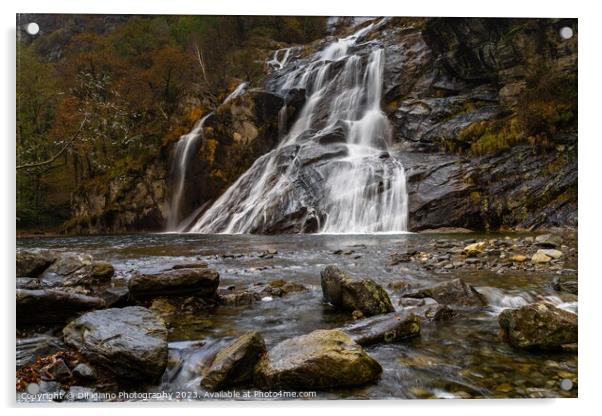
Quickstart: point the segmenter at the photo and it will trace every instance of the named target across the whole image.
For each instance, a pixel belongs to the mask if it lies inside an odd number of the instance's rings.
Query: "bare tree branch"
[[[15,166],[17,170],[26,169],[30,169],[42,166],[51,164],[67,150],[75,141],[80,135],[87,120],[87,116],[85,116],[80,125],[78,129],[68,142],[55,154],[50,158],[44,161],[24,164]]]

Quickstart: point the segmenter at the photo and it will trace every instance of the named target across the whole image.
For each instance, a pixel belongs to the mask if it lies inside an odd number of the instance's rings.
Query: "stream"
[[[503,308],[520,306],[541,298],[576,313],[577,305],[575,296],[555,291],[550,283],[557,271],[507,271],[501,274],[488,270],[465,270],[427,271],[410,263],[391,266],[390,257],[393,252],[409,246],[427,248],[434,242],[486,238],[515,238],[516,234],[409,234],[333,235],[310,234],[269,236],[257,235],[146,234],[126,235],[21,238],[16,242],[19,249],[46,248],[62,251],[88,253],[96,259],[111,262],[115,268],[114,282],[127,281],[134,271],[158,272],[179,264],[201,260],[220,273],[220,290],[246,287],[279,279],[303,284],[311,290],[280,297],[266,297],[251,305],[236,306],[220,305],[206,312],[182,312],[171,322],[169,330],[169,363],[160,385],[144,386],[147,392],[169,392],[184,400],[212,398],[202,390],[198,373],[218,349],[246,331],[257,330],[264,336],[268,348],[288,338],[318,329],[335,328],[352,321],[351,314],[338,312],[323,301],[320,283],[320,270],[333,263],[355,277],[370,277],[385,288],[397,310],[401,310],[399,292],[387,286],[402,279],[418,289],[459,277],[472,285],[487,298],[489,306],[480,310],[463,311],[456,319],[425,324],[420,336],[403,342],[368,346],[366,351],[381,364],[384,371],[378,383],[364,387],[315,393],[317,399],[470,398],[497,397],[577,397],[577,352],[528,352],[514,349],[499,338],[497,316]],[[561,388],[561,380],[572,379],[573,387],[568,391]],[[259,257],[266,250],[275,255]],[[577,264],[564,264],[566,271]]]

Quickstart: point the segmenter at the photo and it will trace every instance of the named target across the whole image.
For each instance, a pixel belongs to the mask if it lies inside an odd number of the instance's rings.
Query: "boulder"
[[[83,254],[67,253],[59,255],[49,268],[46,269],[40,276],[43,286],[47,288],[66,287],[83,287],[88,288],[110,280],[114,273],[114,268],[110,263],[99,261],[95,261],[92,256]]]
[[[34,290],[16,289],[16,313],[17,323],[22,324],[54,324],[64,322],[79,313],[101,308],[105,306],[104,301],[100,298],[71,293],[54,289]]]
[[[16,277],[28,277],[33,278],[37,277],[45,271],[57,259],[57,254],[47,250],[38,250],[34,251],[18,251],[16,255]]]
[[[260,333],[256,332],[248,332],[235,340],[217,353],[211,365],[204,373],[201,384],[206,390],[216,391],[252,381],[254,372],[254,368],[262,354],[266,353],[266,348],[264,340]]]
[[[403,297],[412,298],[431,298],[443,305],[450,305],[476,307],[486,306],[487,303],[484,297],[472,286],[458,278],[442,283],[430,288],[423,289],[413,292],[404,294]]]
[[[537,349],[546,350],[561,349],[562,345],[576,343],[578,339],[578,319],[577,315],[544,302],[526,305],[517,309],[505,309],[498,317],[501,337],[513,346],[525,349]]]
[[[334,266],[327,266],[321,273],[321,283],[324,299],[335,307],[347,310],[360,310],[365,316],[369,316],[386,313],[393,312],[394,308],[385,290],[371,279],[365,279],[359,280],[353,279],[340,269]]]
[[[380,364],[371,357],[347,334],[339,330],[317,330],[307,334],[286,340],[278,344],[262,357],[256,367],[255,378],[256,385],[263,389],[291,389],[320,390],[341,387],[359,386],[376,381],[382,371]]]
[[[342,327],[341,330],[348,335],[357,343],[363,346],[383,342],[390,343],[413,337],[419,335],[421,327],[420,322],[420,318],[412,313],[399,313],[395,312],[389,314],[373,316]]]
[[[214,295],[219,284],[219,274],[212,269],[198,268],[191,269],[180,269],[172,270],[156,274],[139,274],[132,277],[128,284],[130,293],[136,298],[144,298],[160,296],[171,296],[192,295],[204,297],[210,297]]]
[[[562,240],[560,236],[551,234],[545,234],[535,237],[535,244],[541,247],[548,248],[556,248],[561,246]]]
[[[63,334],[65,343],[77,349],[94,365],[99,365],[119,376],[128,379],[153,381],[158,379],[163,373],[166,367],[168,354],[167,335],[167,330],[164,322],[148,309],[138,306],[133,306],[120,309],[116,308],[90,312],[71,322],[63,330]]]

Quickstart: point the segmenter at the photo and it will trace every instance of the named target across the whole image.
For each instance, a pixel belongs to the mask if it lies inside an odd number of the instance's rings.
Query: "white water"
[[[175,189],[171,197],[168,219],[167,230],[171,232],[180,232],[189,226],[199,209],[196,210],[186,218],[180,218],[181,207],[186,179],[186,173],[192,157],[191,151],[196,147],[196,143],[202,138],[204,124],[207,118],[214,113],[211,112],[203,117],[198,121],[190,132],[180,137],[176,145],[174,155],[175,163],[173,166],[173,170]],[[249,86],[249,82],[243,82],[236,87],[225,99],[222,105],[243,94]]]
[[[306,89],[306,101],[297,119],[276,149],[258,159],[253,166],[234,183],[203,215],[189,231],[201,233],[248,233],[253,231],[258,222],[269,223],[270,208],[282,203],[285,194],[302,176],[300,163],[295,159],[283,170],[277,159],[286,147],[307,145],[308,133],[317,135],[333,131],[341,126],[345,126],[345,142],[337,146],[346,146],[346,154],[328,162],[331,167],[325,180],[323,194],[315,207],[308,207],[322,213],[323,222],[319,224],[318,231],[326,233],[347,233],[404,232],[407,228],[407,198],[405,173],[402,164],[387,154],[392,139],[389,121],[380,108],[384,66],[384,49],[373,46],[369,55],[354,54],[353,49],[376,24],[372,23],[350,36],[332,43],[316,54],[304,65],[299,66],[280,78],[279,90],[283,93],[292,88]],[[279,50],[273,55],[272,64],[281,68],[286,66],[289,50]]]

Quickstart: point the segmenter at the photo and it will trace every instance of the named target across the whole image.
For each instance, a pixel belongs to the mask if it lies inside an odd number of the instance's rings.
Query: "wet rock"
[[[553,259],[557,259],[561,258],[563,254],[562,251],[555,249],[541,249],[537,251],[537,253],[542,254],[549,257]]]
[[[83,363],[79,363],[72,371],[73,375],[81,379],[86,380],[95,380],[96,378],[96,372],[92,367],[87,364]]]
[[[296,292],[301,292],[309,290],[305,286],[299,283],[283,280],[285,279],[279,279],[270,281],[262,293],[279,297],[285,295]]]
[[[16,366],[19,368],[34,363],[38,357],[48,356],[65,349],[62,339],[48,335],[41,335],[28,338],[17,338],[16,343]]]
[[[23,277],[17,277],[16,280],[16,288],[19,289],[40,289],[42,288],[42,284],[39,279],[35,278]]]
[[[562,246],[562,239],[560,236],[551,234],[545,234],[535,237],[535,244],[541,247],[548,248],[556,248]]]
[[[359,310],[366,316],[370,316],[395,311],[386,291],[380,286],[370,279],[355,280],[348,276],[345,272],[334,266],[327,266],[321,273],[321,283],[323,295],[326,301],[338,308],[352,311]]]
[[[16,294],[16,313],[17,323],[22,324],[51,324],[64,322],[79,313],[101,308],[105,306],[104,301],[97,297],[86,296],[53,289],[35,290],[17,289]]]
[[[204,262],[196,262],[198,263],[193,263],[177,264],[172,267],[173,270],[186,269],[203,268],[207,268],[208,264]]]
[[[484,251],[486,247],[486,243],[484,242],[479,242],[471,244],[470,244],[466,246],[463,250],[463,251],[467,256],[471,257],[476,256]]]
[[[552,259],[552,258],[543,253],[542,253],[538,251],[531,258],[531,262],[536,264],[549,263]]]
[[[167,330],[164,322],[148,309],[137,306],[133,306],[120,309],[116,308],[90,312],[73,321],[63,329],[63,334],[65,343],[79,350],[92,364],[101,366],[117,375],[128,379],[145,380],[149,381],[158,379],[163,373],[167,364],[168,349],[167,344]]]
[[[382,367],[371,357],[348,335],[339,330],[317,330],[308,334],[292,338],[279,343],[265,354],[257,365],[255,372],[255,382],[261,389],[293,389],[320,390],[341,387],[358,386],[375,382],[382,371]]]
[[[498,322],[501,330],[499,335],[510,344],[519,348],[548,350],[561,348],[565,344],[577,343],[578,334],[578,320],[577,315],[544,302],[540,302],[523,306],[517,309],[506,309],[498,316]]]
[[[40,277],[44,287],[48,288],[65,287],[82,287],[89,288],[109,281],[114,273],[114,269],[111,264],[103,261],[95,261],[92,256],[83,254],[69,253],[65,253],[59,255],[49,268],[44,271]]]
[[[416,291],[411,293],[404,294],[403,297],[414,298],[431,298],[443,305],[450,305],[474,307],[486,306],[487,303],[484,297],[473,287],[465,282],[461,279],[456,279],[442,283],[433,287]]]
[[[42,274],[57,258],[57,254],[48,250],[38,250],[34,251],[18,251],[16,255],[16,277],[26,277],[35,278]]]
[[[127,287],[111,287],[107,288],[102,292],[98,295],[105,301],[106,308],[119,307],[123,307],[127,306],[131,304],[131,298],[130,293]]]
[[[576,276],[566,275],[562,275],[558,276],[555,276],[553,280],[552,285],[553,289],[557,291],[566,292],[577,295],[578,293],[578,282]]]
[[[136,298],[144,298],[160,296],[169,296],[192,295],[204,297],[210,297],[214,295],[219,284],[219,274],[215,271],[211,269],[179,269],[156,274],[141,274],[133,276],[128,283],[128,287],[131,294]]]
[[[404,280],[400,280],[392,282],[391,282],[386,285],[389,289],[401,291],[405,291],[411,288],[411,284],[408,282]]]
[[[383,342],[390,343],[417,336],[420,334],[420,319],[412,313],[399,313],[395,312],[389,314],[373,316],[343,327],[339,329],[348,335],[357,343],[363,346]]]
[[[262,354],[266,353],[266,347],[263,337],[257,332],[249,332],[236,339],[230,344],[218,352],[209,368],[205,372],[201,381],[201,385],[206,389],[213,391],[222,390],[229,387],[251,382],[253,378],[254,368]]]

